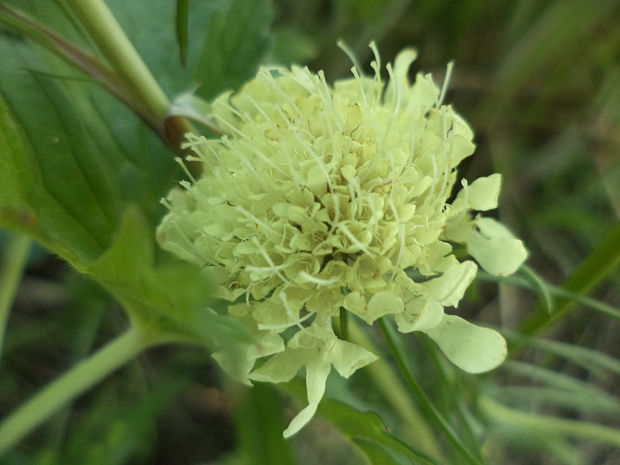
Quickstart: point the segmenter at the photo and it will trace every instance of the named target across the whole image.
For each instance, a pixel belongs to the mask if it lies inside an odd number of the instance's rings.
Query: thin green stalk
[[[170,104],[169,100],[155,79],[103,0],[68,0],[69,3],[112,66],[128,87],[135,92],[139,100],[150,112],[150,119],[162,132]]]
[[[62,375],[7,417],[0,425],[0,457],[63,406],[80,395],[101,380],[135,357],[152,342],[142,330],[134,327],[112,341]]]
[[[406,427],[407,435],[406,439],[425,452],[437,458],[442,458],[442,452],[438,444],[434,433],[416,407],[403,384],[394,371],[391,365],[381,359],[365,367],[366,372],[370,375],[376,387],[383,392],[385,400],[392,406],[394,411],[402,420]],[[350,340],[366,348],[372,352],[378,353],[376,346],[353,319],[349,319],[349,326]]]
[[[7,322],[12,304],[20,281],[26,265],[31,242],[29,238],[23,235],[11,234],[8,245],[5,250],[3,262],[0,269],[0,354],[2,350],[5,331]]]
[[[531,283],[533,288],[539,293],[539,308],[543,308],[548,313],[552,313],[554,309],[554,302],[549,292],[548,286],[545,282],[533,269],[523,263],[519,270],[526,280]]]
[[[617,268],[620,263],[620,220],[595,248],[580,264],[563,283],[561,287],[565,290],[580,295],[586,294]],[[521,325],[520,332],[525,335],[534,335],[540,332],[555,322],[567,313],[575,303],[575,299],[567,298],[561,298],[556,303],[555,311],[549,315],[544,309],[540,308]]]
[[[580,304],[600,312],[610,317],[620,321],[620,309],[599,300],[572,292],[560,287],[551,285],[543,282],[547,293],[556,297],[560,297],[564,300],[569,300],[571,303]],[[510,277],[494,276],[482,271],[478,273],[478,278],[485,281],[505,283],[536,291],[528,281],[518,277]]]
[[[441,385],[441,390],[443,403],[453,408],[462,426],[462,430],[469,447],[475,449],[474,453],[479,460],[482,460],[482,452],[480,448],[471,424],[466,414],[462,395],[458,395],[462,392],[455,384],[457,381],[455,377],[450,378],[442,362],[438,356],[438,351],[437,347],[428,336],[420,337],[420,343],[424,348],[435,368],[437,375],[437,380]]]
[[[390,328],[383,318],[379,320],[379,326],[400,371],[412,395],[417,400],[420,407],[423,411],[431,420],[444,434],[448,440],[469,465],[481,465],[481,463],[467,448],[458,437],[456,433],[450,425],[433,405],[428,397],[417,382],[407,365],[406,358],[396,343],[392,328]]]

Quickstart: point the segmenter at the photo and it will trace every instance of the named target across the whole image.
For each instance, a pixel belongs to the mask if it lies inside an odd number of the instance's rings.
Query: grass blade
[[[188,22],[189,0],[177,0],[176,5],[176,34],[180,57],[181,64],[185,67],[187,62],[188,40]]]
[[[534,431],[540,431],[547,432],[552,431],[559,434],[583,440],[590,440],[609,445],[620,447],[620,430],[597,424],[582,421],[528,413],[515,410],[486,398],[480,400],[480,405],[483,411],[494,421],[502,423],[516,424],[527,428]]]
[[[620,220],[595,248],[568,277],[560,288],[578,295],[586,294],[616,269],[620,262]],[[543,330],[564,316],[578,300],[564,295],[557,303],[555,311],[549,316],[543,309],[539,309],[521,325],[520,331],[522,334],[533,335]],[[608,312],[610,316],[620,319],[620,312]]]
[[[533,269],[526,265],[522,265],[520,270],[524,277],[532,284],[533,288],[538,291],[539,297],[539,305],[549,314],[553,312],[554,308],[554,303],[549,291],[549,286]]]

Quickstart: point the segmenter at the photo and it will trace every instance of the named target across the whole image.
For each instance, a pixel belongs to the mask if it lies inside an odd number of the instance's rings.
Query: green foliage
[[[104,94],[95,83],[80,77],[72,67],[14,36],[4,36],[0,42],[0,55],[6,57],[1,72],[0,87],[4,100],[0,101],[2,137],[0,141],[3,166],[0,196],[3,224],[16,227],[33,235],[50,249],[103,284],[133,312],[146,319],[167,312],[173,319],[204,338],[215,317],[204,312],[209,290],[204,278],[195,270],[180,264],[169,264],[152,271],[156,265],[153,226],[161,212],[158,201],[181,175],[168,150],[132,115],[109,95]],[[149,21],[144,20],[142,6],[134,2],[110,2],[121,24],[126,23],[137,48],[151,68],[172,91],[179,91],[192,82],[170,59],[170,51],[174,49],[174,36],[167,1],[148,9]],[[58,2],[56,6],[31,3],[28,13],[79,45],[92,47],[66,4]],[[223,74],[209,85],[214,92],[238,83],[253,72],[260,57],[258,48],[251,49],[253,58],[237,63],[238,56],[226,56],[240,50],[230,38],[227,49],[209,53],[235,63],[239,75]],[[251,43],[264,45],[269,18],[267,1],[255,6],[263,13],[263,22],[253,21],[260,39]],[[230,25],[232,17],[222,17],[219,10],[207,11],[202,5],[194,17],[204,17],[222,27]],[[202,36],[208,25],[192,24],[194,33]],[[191,71],[196,76],[202,72],[195,64]],[[193,51],[195,57],[206,54],[198,49]],[[126,210],[129,219],[121,220]]]
[[[7,146],[3,153],[8,163],[6,177],[12,179],[2,193],[4,207],[18,210],[19,214],[9,210],[3,217],[14,224],[22,219],[23,228],[34,232],[37,238],[44,238],[46,245],[68,260],[91,260],[105,249],[116,226],[119,204],[119,191],[112,188],[113,169],[100,147],[87,134],[88,128],[73,109],[82,103],[69,104],[67,90],[56,84],[51,78],[25,68],[25,63],[35,59],[31,51],[15,41],[3,40],[0,44],[0,53],[8,58],[2,68],[1,91],[4,97],[2,116],[4,133]],[[95,123],[93,132],[99,127]]]
[[[169,119],[145,122],[143,101],[138,103],[72,7],[76,0],[4,0],[0,6],[0,226],[28,235],[74,267],[68,276],[52,257],[40,254],[33,258],[10,319],[0,367],[0,408],[23,403],[32,392],[127,326],[116,310],[120,302],[133,324],[159,335],[159,340],[198,343],[196,353],[176,347],[176,354],[198,360],[163,373],[161,368],[176,363],[170,352],[159,348],[120,372],[2,458],[2,464],[39,463],[43,465],[179,463],[181,450],[195,462],[230,457],[225,463],[329,465],[335,443],[328,436],[343,436],[358,453],[348,458],[357,465],[462,463],[459,444],[491,464],[563,463],[575,465],[615,461],[620,438],[618,387],[620,371],[616,339],[620,303],[617,288],[619,191],[620,39],[618,2],[580,0],[467,2],[390,0],[278,0],[150,1],[105,0],[108,6],[170,101]],[[158,201],[184,176],[173,159],[189,118],[214,131],[214,123],[203,116],[213,95],[242,86],[261,62],[307,64],[333,78],[349,76],[350,62],[334,44],[342,37],[365,66],[371,58],[366,44],[374,38],[388,61],[403,47],[413,45],[419,50],[419,69],[439,71],[450,58],[457,62],[447,99],[472,123],[479,147],[476,157],[461,173],[468,180],[501,170],[505,187],[499,216],[526,242],[531,258],[520,278],[492,278],[486,274],[454,313],[467,318],[516,329],[526,320],[528,333],[552,327],[547,336],[502,331],[514,348],[511,362],[481,379],[450,368],[434,346],[405,336],[396,347],[446,428],[457,436],[460,443],[450,442],[432,414],[400,411],[390,393],[408,393],[390,365],[361,373],[347,384],[343,403],[325,398],[318,411],[335,429],[318,433],[317,448],[327,448],[326,458],[305,460],[299,443],[282,441],[283,398],[262,385],[239,404],[230,401],[232,389],[220,389],[203,347],[248,337],[243,330],[205,307],[212,305],[209,277],[158,250],[153,233],[164,211]],[[436,438],[439,452],[426,443],[405,444],[420,437],[419,430]],[[293,399],[303,400],[303,387],[297,380],[284,388]],[[365,336],[386,359],[387,349],[371,330]],[[8,14],[4,6],[18,9],[36,23],[25,23]],[[165,431],[180,431],[178,443],[165,442]],[[174,450],[176,459],[165,458],[164,449]],[[413,410],[425,403],[410,397]],[[12,277],[24,271],[11,265]],[[493,320],[499,306],[503,321]],[[9,264],[3,242],[2,260]]]
[[[176,23],[176,32],[181,64],[185,66],[187,58],[187,52],[189,44],[188,29],[189,0],[177,0]]]
[[[438,462],[424,453],[409,446],[390,433],[380,416],[372,412],[363,412],[336,400],[324,399],[319,407],[319,413],[332,424],[365,455],[368,464],[396,465],[404,463],[411,463],[425,465],[436,465]],[[298,400],[303,402],[304,396],[304,389],[301,383],[293,381],[281,387]]]
[[[168,333],[172,339],[179,338],[182,342],[186,337],[190,341],[213,346],[215,341],[237,339],[246,340],[250,337],[234,322],[226,317],[221,317],[206,308],[211,301],[211,288],[207,276],[198,272],[190,265],[173,260],[156,265],[155,260],[155,246],[152,230],[143,215],[136,208],[131,208],[126,211],[119,233],[111,247],[95,261],[83,266],[78,266],[78,270],[92,277],[106,287],[122,304],[133,320],[141,324],[154,327],[164,335]]]
[[[13,224],[22,217],[23,229],[37,223],[36,233],[52,250],[76,264],[94,259],[110,245],[126,205],[135,202],[154,224],[161,210],[156,209],[159,200],[180,176],[169,152],[139,121],[109,95],[100,91],[95,83],[83,78],[72,67],[25,43],[20,38],[9,35],[0,39],[0,53],[3,57],[0,89],[5,101],[2,105],[4,144],[11,144],[1,153],[10,159],[2,173],[3,204],[13,208],[2,216]],[[174,30],[170,2],[160,0],[146,10],[137,2],[113,1],[110,6],[145,61],[165,89],[174,94],[187,91],[207,80],[205,73],[208,58],[218,60],[222,67],[218,75],[209,77],[207,85],[211,94],[236,86],[252,74],[265,50],[270,16],[269,2],[253,2],[252,9],[222,2],[219,6],[203,3],[192,6],[191,43],[195,45],[210,30],[216,39],[226,30],[237,28],[236,36],[227,35],[226,48],[207,49],[213,45],[206,39],[202,47],[190,47],[189,68],[185,73],[171,57],[176,54]],[[94,48],[64,1],[55,5],[29,2],[27,12],[49,28],[88,50]],[[243,24],[228,10],[253,12]],[[17,206],[27,214],[21,215],[14,211]],[[257,40],[244,40],[255,35]],[[246,30],[249,23],[255,30]]]
[[[270,0],[219,0],[211,3],[213,7],[206,30],[197,43],[202,46],[197,54],[194,76],[197,81],[196,93],[203,98],[211,98],[224,90],[237,88],[246,80],[253,76],[254,72],[270,43],[269,29],[272,16]]]
[[[29,34],[33,28],[47,47],[58,33],[66,40],[64,48],[51,50],[74,63],[73,47],[82,47],[77,63],[83,71],[90,72],[93,64],[102,69],[99,52],[71,8],[71,2],[17,4],[33,19],[17,20],[3,8],[2,12],[11,32],[0,37],[0,55],[4,58],[0,74],[0,150],[2,165],[0,196],[0,223],[30,235],[76,268],[104,286],[122,303],[133,324],[149,332],[156,342],[170,341],[191,342],[203,345],[224,345],[247,336],[239,327],[206,308],[210,301],[209,279],[199,271],[156,252],[154,226],[160,215],[159,200],[181,176],[168,148],[158,139],[159,131],[154,134],[112,96],[104,93],[89,77],[85,77],[69,64],[19,37],[19,31]],[[130,21],[132,34],[137,34],[136,44],[148,64],[161,75],[173,92],[192,87],[193,81],[169,65],[170,51],[161,46],[174,35],[169,13],[165,8],[151,8],[154,21],[142,21],[143,9],[132,2],[117,2],[113,7],[121,22]],[[222,75],[212,87],[214,91],[239,83],[242,78],[253,73],[260,58],[258,49],[252,48],[252,59],[235,65],[239,76]],[[15,424],[36,424],[31,407],[15,414]],[[140,115],[141,103],[125,101]],[[260,30],[265,33],[270,16],[266,16]],[[235,53],[238,47],[231,43],[229,53]],[[152,41],[152,37],[161,37],[164,43]],[[51,400],[45,390],[41,399]],[[141,24],[145,29],[135,29],[134,24]],[[38,20],[47,28],[35,26]],[[220,27],[227,22],[220,18]],[[100,73],[91,78],[101,79]]]

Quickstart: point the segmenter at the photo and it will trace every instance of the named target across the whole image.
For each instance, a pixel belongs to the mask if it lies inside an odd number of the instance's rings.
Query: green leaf
[[[193,2],[189,11],[182,11],[184,1],[154,0],[147,3],[122,0],[108,0],[108,5],[151,71],[165,91],[172,96],[194,91],[201,97],[209,99],[225,90],[236,88],[255,74],[257,67],[270,46],[269,34],[272,17],[272,0],[220,0]],[[187,14],[187,31],[178,25],[182,17],[179,13]],[[185,52],[180,34],[187,34],[187,49]],[[179,67],[179,62],[186,52],[186,68]]]
[[[325,398],[319,408],[319,413],[338,428],[342,433],[356,444],[366,453],[376,454],[378,449],[382,449],[384,457],[392,456],[409,458],[413,463],[426,464],[437,464],[434,459],[404,443],[390,433],[380,417],[376,414],[371,412],[362,412],[340,402]],[[377,465],[381,465],[389,463],[402,463],[392,458],[392,462],[370,462]]]
[[[25,232],[76,266],[92,261],[110,246],[124,206],[130,203],[138,204],[153,226],[163,211],[159,200],[177,179],[178,170],[167,148],[126,108],[96,84],[86,79],[70,65],[37,46],[29,44],[12,35],[0,36],[0,56],[4,60],[0,72],[0,93],[5,98],[0,105],[2,173],[0,192],[0,223]],[[46,3],[30,4],[29,13],[49,14],[49,22],[82,45],[79,33],[57,7]]]
[[[11,113],[7,103],[0,94],[0,164],[1,168],[0,173],[0,208],[5,209],[13,208],[17,209],[22,208],[28,210],[27,193],[33,182],[33,173],[28,170],[27,148],[25,145],[21,129]]]
[[[155,257],[156,246],[152,228],[140,210],[134,207],[127,210],[118,233],[112,246],[96,260],[78,269],[103,285],[122,303],[132,318],[140,324],[156,326],[163,334],[168,333],[173,340],[179,339],[212,346],[223,340],[249,340],[247,334],[236,321],[228,317],[220,316],[207,308],[212,302],[210,280],[195,267],[167,256],[168,262],[156,264]]]
[[[235,89],[248,79],[253,76],[259,63],[270,45],[269,30],[272,18],[272,8],[270,0],[239,0],[225,1],[221,0],[213,3],[217,6],[209,19],[208,28],[203,40],[199,58],[193,69],[193,75],[198,81],[197,94],[204,98],[212,98],[222,91],[228,89]]]
[[[220,317],[206,309],[210,301],[208,281],[195,267],[175,261],[156,265],[157,246],[154,241],[154,227],[163,211],[159,200],[178,178],[178,170],[169,152],[147,127],[117,101],[66,63],[40,47],[27,43],[15,36],[0,36],[0,56],[4,60],[0,72],[0,153],[2,164],[0,194],[0,221],[4,225],[25,231],[77,268],[102,284],[121,301],[134,320],[159,326],[175,337],[200,343],[213,344],[216,339],[248,338],[228,317]],[[56,5],[29,2],[27,6],[34,16],[48,14],[51,25],[60,29],[82,46],[88,46],[65,12]],[[160,60],[164,53],[157,49]],[[147,10],[157,10],[155,4]]]
[[[426,454],[407,445],[391,434],[381,418],[374,412],[362,412],[341,402],[324,397],[318,407],[319,414],[331,423],[348,439],[359,448],[369,461],[370,465],[399,465],[403,463],[409,463],[425,465],[436,465],[440,463]],[[305,402],[305,389],[303,383],[299,380],[294,380],[288,383],[278,386],[301,402]]]
[[[353,440],[353,441],[365,455],[370,464],[383,464],[390,465],[404,463],[399,461],[379,444],[369,440],[357,438]]]
[[[101,84],[109,91],[127,104],[132,106],[133,110],[144,118],[148,117],[138,107],[134,105],[131,98],[111,69],[73,44],[55,34],[43,25],[16,10],[11,9],[5,5],[0,5],[0,24],[4,23],[10,30],[15,30],[20,35],[41,45],[83,71]]]
[[[2,351],[7,320],[26,267],[31,247],[31,242],[27,237],[20,235],[9,235],[6,245],[2,249],[0,256],[0,356]]]
[[[9,40],[0,40],[0,54],[3,58],[3,66],[0,72],[0,92],[4,97],[2,116],[2,130],[8,143],[2,148],[3,177],[10,178],[9,187],[17,194],[10,196],[3,187],[3,206],[21,209],[33,214],[31,222],[37,224],[37,240],[47,236],[44,242],[56,252],[71,260],[93,258],[103,251],[116,227],[119,198],[118,191],[114,189],[112,167],[104,152],[90,135],[85,119],[77,115],[66,87],[59,85],[47,76],[25,69],[25,63],[34,64],[38,60],[27,47]]]
[[[158,201],[179,177],[168,151],[129,111],[70,66],[43,50],[8,34],[0,39],[0,56],[4,60],[0,75],[0,91],[5,98],[2,107],[3,126],[12,127],[10,139],[2,142],[11,158],[2,173],[4,200],[0,217],[3,224],[26,232],[72,263],[87,263],[102,253],[110,244],[122,211],[127,203],[138,203],[154,225],[162,211]],[[208,87],[212,93],[237,85],[253,74],[266,47],[271,11],[270,0],[202,2],[192,7],[192,15],[188,15],[189,47],[188,54],[189,70],[180,70],[176,61],[170,59],[170,53],[175,47],[174,20],[174,4],[166,0],[155,0],[147,6],[142,3],[110,0],[110,7],[153,72],[171,94],[195,88],[208,78]],[[28,2],[15,2],[29,14],[58,34],[86,50],[95,50],[69,9],[61,2]],[[205,76],[205,65],[218,76]]]

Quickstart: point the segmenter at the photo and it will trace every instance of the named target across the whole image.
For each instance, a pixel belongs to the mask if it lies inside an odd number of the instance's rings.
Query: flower
[[[373,44],[375,77],[365,77],[357,67],[352,68],[353,77],[328,85],[322,72],[315,74],[305,68],[265,67],[237,93],[227,92],[213,101],[211,115],[225,134],[216,140],[190,135],[189,144],[205,168],[201,179],[183,183],[164,200],[169,209],[157,232],[161,247],[196,265],[218,274],[218,296],[232,303],[228,311],[256,334],[256,344],[240,347],[233,358],[225,350],[214,355],[226,370],[248,384],[251,380],[275,382],[289,381],[301,368],[305,368],[309,404],[294,419],[283,435],[293,435],[314,416],[332,366],[344,378],[378,358],[363,347],[337,337],[331,323],[342,307],[369,324],[389,314],[401,332],[423,331],[433,339],[451,361],[471,374],[491,370],[505,359],[506,345],[499,333],[444,313],[444,307],[456,307],[478,271],[475,261],[458,261],[453,252],[454,244],[463,243],[473,258],[490,273],[505,275],[513,273],[527,257],[523,244],[498,222],[472,213],[497,208],[501,177],[497,173],[463,185],[450,204],[458,164],[474,152],[473,133],[464,120],[442,101],[442,94],[429,75],[419,74],[411,85],[407,73],[417,54],[411,49],[403,50],[388,68],[389,84],[382,81],[379,56]],[[268,358],[264,363],[254,370],[256,360]]]

